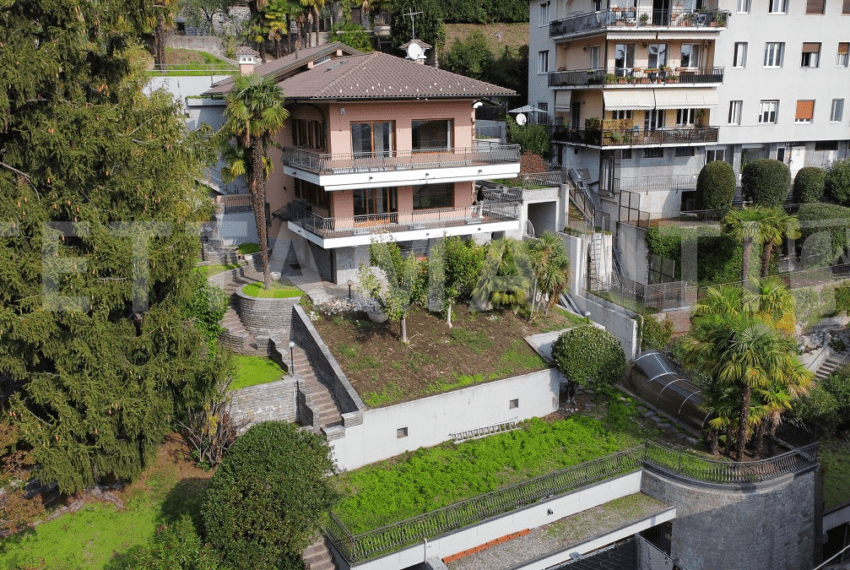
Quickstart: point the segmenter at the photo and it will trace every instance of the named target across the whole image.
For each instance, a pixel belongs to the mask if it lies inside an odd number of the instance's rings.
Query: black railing
[[[580,14],[551,22],[549,26],[549,38],[559,38],[591,31],[603,28],[616,26],[624,29],[646,27],[674,27],[678,29],[716,27],[725,27],[729,12],[718,10],[688,10],[681,8],[662,10],[655,10],[651,8],[634,7],[630,8],[614,9],[584,14]]]
[[[678,145],[708,143],[716,143],[718,139],[718,128],[712,127],[680,128],[652,130],[648,131],[637,128],[630,130],[574,129],[563,126],[549,127],[552,140],[597,146],[638,146],[667,144]]]
[[[723,82],[724,72],[724,67],[714,67],[701,69],[674,69],[650,71],[639,69],[622,68],[555,71],[549,73],[548,80],[549,87],[614,85],[641,86],[649,84],[661,84],[670,85],[715,84]]]

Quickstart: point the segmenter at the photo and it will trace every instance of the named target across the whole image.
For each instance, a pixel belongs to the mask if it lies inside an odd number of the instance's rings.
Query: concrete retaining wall
[[[623,276],[642,284],[648,284],[648,248],[645,240],[646,230],[629,224],[617,223],[617,244],[620,251],[620,265]]]
[[[638,323],[636,314],[606,300],[588,294],[580,297],[574,297],[575,302],[583,311],[591,313],[591,318],[594,322],[602,325],[605,329],[619,340],[624,351],[627,361],[634,359],[639,352]]]

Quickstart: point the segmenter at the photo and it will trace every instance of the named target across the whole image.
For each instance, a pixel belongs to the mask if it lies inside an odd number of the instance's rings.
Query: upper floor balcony
[[[326,191],[381,187],[404,186],[414,184],[472,181],[484,178],[513,178],[519,173],[520,146],[515,145],[480,143],[471,148],[443,148],[408,150],[396,150],[366,153],[330,154],[292,147],[283,148],[283,161],[285,173],[324,187]]]
[[[715,127],[708,127],[662,128],[651,130],[642,130],[636,126],[632,128],[596,128],[574,129],[564,126],[549,127],[553,141],[573,143],[579,145],[602,147],[661,146],[665,145],[674,146],[696,145],[717,143],[719,130]]]
[[[633,6],[622,8],[615,8],[584,14],[579,14],[551,22],[549,26],[549,37],[556,40],[608,29],[624,32],[631,30],[639,30],[645,33],[673,29],[680,31],[696,30],[702,31],[725,28],[730,12],[714,9],[687,9],[680,7],[665,9],[655,9],[649,6]]]
[[[693,85],[704,85],[719,84],[723,83],[724,67],[709,67],[701,69],[687,68],[664,68],[660,69],[624,68],[618,67],[606,69],[591,69],[550,72],[548,76],[549,87],[556,88],[567,87],[571,88],[630,87],[639,87],[649,85],[656,87],[664,85],[678,87]]]

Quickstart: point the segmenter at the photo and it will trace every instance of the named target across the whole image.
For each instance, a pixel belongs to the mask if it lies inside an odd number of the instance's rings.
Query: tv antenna
[[[411,17],[412,27],[412,39],[415,39],[415,16],[423,14],[423,11],[419,11],[415,12],[411,11],[407,13],[402,14],[404,15],[402,16],[409,16]]]

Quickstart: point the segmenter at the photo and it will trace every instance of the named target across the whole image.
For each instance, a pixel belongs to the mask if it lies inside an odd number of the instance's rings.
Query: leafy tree
[[[579,385],[595,389],[603,389],[612,385],[621,379],[626,367],[625,354],[618,340],[611,334],[592,325],[583,325],[567,330],[553,343],[552,356],[556,366],[568,380]]]
[[[788,214],[782,207],[770,209],[768,214],[762,222],[762,227],[760,231],[763,240],[762,263],[761,275],[763,278],[768,276],[769,271],[772,258],[776,244],[781,244],[783,239],[787,237],[792,239],[796,239],[800,237],[800,224],[798,219],[794,216]]]
[[[151,24],[153,29],[154,47],[154,62],[157,69],[164,69],[165,64],[166,44],[168,30],[174,26],[174,16],[178,6],[178,0],[152,0],[153,13],[151,19]]]
[[[220,374],[221,356],[210,355],[204,333],[184,321],[184,304],[192,294],[192,272],[198,249],[197,232],[187,231],[183,223],[206,221],[211,213],[204,190],[194,182],[212,154],[203,134],[187,132],[180,110],[167,93],[141,94],[147,78],[139,63],[143,53],[136,30],[143,30],[154,6],[119,0],[103,3],[69,0],[62,2],[6,2],[0,20],[0,83],[0,220],[11,221],[0,238],[0,378],[11,396],[10,413],[42,482],[56,481],[61,492],[72,493],[87,487],[103,476],[133,479],[156,457],[158,445],[176,412],[206,399]],[[65,222],[65,234],[46,226]],[[145,279],[133,271],[149,271]]]
[[[393,0],[392,46],[397,49],[415,37],[427,43],[433,46],[433,54],[439,53],[445,45],[446,35],[442,9],[437,0]],[[414,23],[409,16],[403,15],[412,12],[423,12],[415,17],[415,36],[414,35]]]
[[[834,162],[828,170],[824,180],[824,186],[826,194],[832,202],[845,206],[850,206],[850,159]]]
[[[494,64],[494,57],[489,48],[485,37],[482,31],[475,29],[464,39],[456,39],[442,61],[442,67],[446,70],[480,80],[487,80],[489,72]]]
[[[211,350],[215,350],[217,345],[217,339],[224,330],[220,323],[228,307],[228,297],[224,290],[212,284],[200,274],[195,274],[193,293],[184,306],[185,318],[194,322],[199,330],[203,331],[209,342]]]
[[[723,220],[723,232],[742,242],[743,250],[741,276],[741,282],[747,282],[750,269],[750,261],[753,245],[764,242],[764,233],[767,221],[770,215],[770,209],[758,206],[730,211]]]
[[[816,167],[805,167],[800,169],[794,179],[793,190],[793,200],[797,203],[815,203],[820,201],[824,194],[826,173],[824,169]]]
[[[391,242],[373,242],[370,246],[370,253],[371,263],[383,272],[387,281],[387,287],[383,289],[377,277],[370,268],[362,264],[358,270],[361,289],[371,297],[377,299],[382,309],[387,315],[390,322],[400,322],[401,336],[401,341],[407,345],[406,316],[413,302],[416,285],[420,274],[420,264],[413,255],[403,256],[397,245]]]
[[[508,137],[513,144],[519,144],[523,153],[527,152],[531,152],[543,158],[548,154],[550,145],[550,137],[547,129],[544,125],[528,123],[522,126],[518,125],[512,117],[506,117]]]
[[[275,57],[279,59],[283,55],[280,44],[283,35],[290,36],[289,32],[291,23],[291,18],[300,8],[288,0],[272,0],[266,7],[263,12],[263,16],[268,27],[268,37],[274,42],[275,50]],[[289,51],[292,51],[291,38],[290,39]]]
[[[504,87],[512,89],[519,94],[513,100],[528,101],[528,76],[529,54],[528,45],[523,45],[515,50],[505,46],[503,51],[494,63],[486,77],[486,81]]]
[[[786,199],[792,182],[789,168],[779,160],[761,158],[748,163],[743,169],[741,181],[743,200],[752,201],[754,205],[770,208],[782,206]]]
[[[284,107],[284,95],[273,79],[252,74],[236,78],[227,99],[227,106],[224,112],[226,122],[219,131],[223,158],[228,164],[220,171],[225,182],[231,182],[241,175],[246,177],[252,201],[252,207],[258,234],[265,286],[268,290],[272,284],[268,262],[268,246],[265,207],[266,202],[265,183],[273,167],[272,161],[267,154],[268,146],[274,144],[272,138],[282,127],[289,114]]]
[[[802,226],[801,230],[802,258],[806,266],[826,266],[835,263],[846,251],[848,247],[848,230],[850,230],[850,208],[827,203],[802,204],[797,213],[797,217]]]
[[[731,209],[736,187],[736,178],[731,165],[724,161],[713,161],[706,164],[700,172],[697,182],[697,208],[703,210],[720,210],[727,212]]]
[[[336,22],[330,27],[330,37],[364,53],[368,53],[374,51],[371,37],[361,25],[348,21]]]
[[[448,327],[452,328],[451,313],[453,304],[461,300],[469,300],[482,271],[486,254],[485,248],[479,245],[472,240],[464,239],[458,236],[440,238],[430,250],[428,260],[430,283],[430,298],[436,300],[441,310],[445,311]]]
[[[133,553],[132,558],[132,563],[126,566],[126,570],[226,570],[220,563],[216,554],[210,545],[203,545],[191,518],[184,514],[175,522],[163,525],[158,528],[148,546]]]
[[[181,13],[185,15],[190,25],[201,27],[208,33],[212,34],[214,31],[214,24],[216,17],[229,17],[229,11],[237,2],[237,0],[179,0],[179,9]]]
[[[318,529],[320,520],[339,498],[328,477],[335,471],[328,444],[323,437],[300,429],[295,425],[278,421],[269,421],[252,426],[229,450],[209,485],[202,513],[208,539],[224,563],[234,568],[299,568],[300,554]]]

